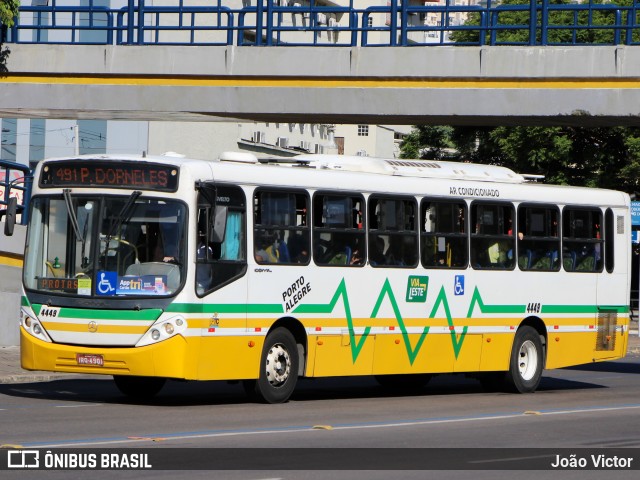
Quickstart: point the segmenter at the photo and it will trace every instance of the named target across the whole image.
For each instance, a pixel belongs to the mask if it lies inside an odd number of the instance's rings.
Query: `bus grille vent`
[[[615,348],[617,317],[617,312],[600,312],[598,316],[597,335],[595,351],[613,351]]]
[[[625,231],[624,226],[624,216],[617,216],[617,234],[624,234]]]

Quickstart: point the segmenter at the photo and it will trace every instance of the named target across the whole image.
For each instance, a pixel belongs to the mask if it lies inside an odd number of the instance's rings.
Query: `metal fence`
[[[640,5],[633,0],[624,0],[620,5],[590,0],[580,4],[567,0],[563,3],[531,0],[483,0],[477,5],[454,5],[453,0],[417,5],[402,0],[392,1],[386,6],[354,8],[352,0],[345,7],[320,5],[317,0],[302,2],[276,0],[257,0],[242,2],[211,0],[209,6],[191,6],[180,0],[173,6],[146,5],[144,0],[122,0],[123,8],[107,8],[97,0],[89,0],[78,6],[61,5],[55,0],[49,0],[47,6],[22,6],[14,27],[2,28],[1,39],[3,43],[157,45],[350,46],[511,45],[581,45],[588,44],[611,45],[640,43]],[[248,5],[233,8],[228,5]]]

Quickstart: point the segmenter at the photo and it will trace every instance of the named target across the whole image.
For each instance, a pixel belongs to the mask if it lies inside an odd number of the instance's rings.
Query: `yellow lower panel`
[[[423,344],[419,345],[421,335],[415,334],[405,336],[399,333],[397,334],[376,335],[375,356],[373,366],[373,374],[435,373],[451,371],[453,363],[453,351],[449,335],[427,335]]]
[[[467,334],[462,339],[460,335],[455,336],[455,341],[458,346],[463,341],[463,349],[461,345],[458,355],[459,356],[455,359],[453,372],[470,372],[477,371],[479,368],[482,345],[482,335],[476,334],[471,335]]]
[[[550,369],[589,363],[594,362],[594,351],[596,340],[596,333],[563,333],[549,332],[548,336],[547,359],[546,368]]]
[[[512,334],[484,334],[482,337],[482,350],[479,371],[507,371],[509,368],[509,364],[514,335]]]
[[[143,347],[111,348],[72,346],[44,342],[28,334],[21,328],[21,364],[24,369],[89,374],[155,376],[185,379],[195,379],[195,360],[193,356],[196,351],[199,339],[195,339],[195,345],[189,347],[185,337],[177,336],[157,344]],[[104,359],[104,366],[78,365],[76,358],[76,354],[102,355]]]
[[[222,380],[255,379],[259,376],[260,359],[264,341],[264,336],[248,337],[204,337],[200,339],[201,345],[199,361],[198,380]]]
[[[361,345],[355,361],[353,357],[351,344],[349,336],[345,335],[325,336],[318,336],[310,337],[310,341],[316,342],[315,351],[315,359],[313,375],[318,377],[329,376],[339,376],[368,375],[372,374],[372,368],[375,339],[375,336],[368,336],[362,344],[362,336],[355,336],[355,347]]]

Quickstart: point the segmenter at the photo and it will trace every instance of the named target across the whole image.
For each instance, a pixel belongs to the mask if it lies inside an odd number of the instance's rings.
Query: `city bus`
[[[624,357],[629,333],[631,231],[629,195],[618,191],[549,185],[503,167],[466,163],[305,154],[289,158],[258,159],[250,153],[229,152],[210,162],[175,155],[94,155],[44,160],[35,169],[24,260],[20,328],[22,367],[29,370],[111,375],[123,395],[153,397],[169,379],[240,382],[252,399],[272,404],[288,401],[300,377],[372,376],[386,389],[422,388],[434,375],[462,373],[477,378],[485,388],[525,393],[537,390],[544,370]]]

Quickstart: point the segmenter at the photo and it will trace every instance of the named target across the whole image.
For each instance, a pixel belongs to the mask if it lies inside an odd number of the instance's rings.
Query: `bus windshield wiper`
[[[76,214],[73,208],[71,197],[71,189],[64,189],[63,193],[68,215],[77,240],[84,242],[85,241],[80,230]]]
[[[112,221],[107,234],[105,237],[105,245],[104,256],[106,257],[109,248],[109,244],[114,233],[120,228],[122,224],[129,220],[132,215],[133,215],[135,202],[141,195],[141,190],[132,192],[127,201],[115,218]]]
[[[75,235],[77,240],[81,242],[81,268],[85,269],[88,265],[88,260],[85,256],[86,239],[87,233],[88,221],[85,221],[83,232],[80,231],[79,224],[76,213],[73,207],[71,196],[71,189],[64,189],[63,192],[68,215]]]
[[[120,228],[122,224],[129,220],[132,215],[134,210],[132,207],[134,206],[135,202],[140,196],[142,194],[141,190],[132,192],[127,201],[115,218],[112,222],[106,238],[110,239],[116,231]]]

